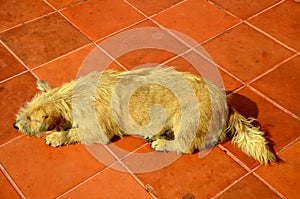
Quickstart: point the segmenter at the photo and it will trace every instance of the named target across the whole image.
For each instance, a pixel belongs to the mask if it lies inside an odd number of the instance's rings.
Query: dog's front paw
[[[154,141],[153,141],[151,145],[153,149],[157,150],[158,151],[165,151],[167,150],[166,147],[169,141],[164,139],[158,139]]]
[[[64,141],[63,137],[62,132],[55,132],[51,133],[52,134],[46,136],[45,140],[46,144],[48,144],[50,146],[55,147],[62,146],[64,143]]]

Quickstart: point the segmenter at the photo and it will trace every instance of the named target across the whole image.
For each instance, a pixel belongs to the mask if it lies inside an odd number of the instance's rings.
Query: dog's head
[[[38,79],[37,83],[37,87],[41,92],[38,94],[20,110],[16,117],[16,122],[14,123],[14,127],[22,132],[26,135],[33,136],[40,136],[44,134],[48,131],[55,130],[60,130],[65,127],[65,123],[63,118],[59,111],[57,111],[56,102],[57,101],[53,101],[51,97],[52,87],[48,84]]]

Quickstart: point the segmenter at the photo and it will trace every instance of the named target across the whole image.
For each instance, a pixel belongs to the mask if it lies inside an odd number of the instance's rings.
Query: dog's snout
[[[13,126],[15,129],[19,129],[19,127],[18,127],[16,122],[14,122]]]

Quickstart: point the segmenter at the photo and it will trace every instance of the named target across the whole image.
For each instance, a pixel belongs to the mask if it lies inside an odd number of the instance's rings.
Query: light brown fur
[[[164,151],[174,151],[182,153],[193,153],[196,149],[201,150],[214,144],[222,142],[232,137],[232,142],[248,155],[254,158],[263,164],[276,161],[275,155],[270,149],[262,131],[252,125],[250,119],[246,119],[227,103],[222,90],[201,78],[188,73],[179,73],[191,87],[193,94],[188,93],[186,87],[174,83],[185,96],[185,105],[182,105],[176,93],[158,83],[153,82],[139,86],[131,95],[127,105],[130,117],[123,110],[125,93],[115,91],[116,86],[124,90],[124,86],[139,82],[139,78],[160,78],[160,80],[172,83],[172,78],[178,78],[171,69],[157,67],[123,72],[110,70],[102,73],[93,73],[66,84],[58,88],[52,88],[47,84],[38,80],[38,87],[42,92],[36,95],[17,115],[15,126],[26,135],[33,136],[39,136],[49,133],[46,137],[46,143],[54,147],[76,143],[90,144],[95,143],[107,144],[113,136],[134,135],[143,136],[155,150]],[[199,120],[193,120],[186,124],[182,121],[184,109],[193,102],[193,95],[198,103],[192,104],[191,116],[199,112]],[[156,103],[165,108],[163,112],[158,112],[153,107]],[[150,124],[153,128],[162,125],[156,132],[150,132],[146,131]],[[206,133],[209,132],[217,132],[219,128],[220,133]],[[134,120],[132,125],[128,118]],[[193,134],[195,122],[197,127]],[[142,127],[139,131],[136,126]],[[125,81],[119,86],[121,80]],[[88,119],[94,117],[95,121]]]

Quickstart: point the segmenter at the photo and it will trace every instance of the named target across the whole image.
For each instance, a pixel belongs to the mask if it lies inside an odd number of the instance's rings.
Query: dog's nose
[[[15,129],[19,129],[19,128],[16,124],[16,122],[14,122],[13,126]]]

